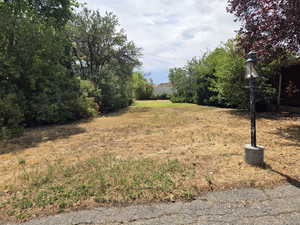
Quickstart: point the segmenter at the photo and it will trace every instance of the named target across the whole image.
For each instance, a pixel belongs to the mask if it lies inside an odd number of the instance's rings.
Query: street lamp
[[[263,166],[264,164],[264,148],[260,146],[257,146],[256,141],[256,115],[255,104],[256,102],[255,97],[256,83],[256,79],[258,76],[258,74],[255,68],[255,65],[257,61],[257,57],[256,52],[251,51],[248,55],[245,67],[246,67],[246,79],[249,79],[250,95],[250,106],[251,128],[251,144],[247,144],[245,147],[245,160],[248,164],[256,166]]]

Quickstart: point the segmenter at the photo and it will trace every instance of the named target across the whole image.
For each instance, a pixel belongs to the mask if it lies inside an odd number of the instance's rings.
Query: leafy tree
[[[267,61],[271,60],[287,52],[299,53],[300,43],[300,1],[294,0],[228,0],[228,11],[237,17],[235,18],[243,24],[239,32],[240,44],[246,51],[253,49],[260,53],[264,58]]]
[[[212,66],[210,60],[212,58],[205,55],[199,59],[194,58],[190,61],[188,61],[186,66],[182,68],[177,68],[171,69],[169,74],[169,78],[172,84],[176,91],[171,100],[174,102],[186,102],[198,104],[213,104],[212,99],[213,94],[212,87],[212,83],[214,79],[214,69]]]
[[[172,102],[187,102],[192,103],[193,93],[191,87],[192,83],[192,79],[189,75],[186,69],[187,68],[173,68],[169,70],[169,79],[174,89],[176,90],[171,99]]]
[[[147,100],[152,98],[153,96],[153,82],[146,79],[144,74],[140,72],[134,72],[132,76],[132,85],[135,99],[140,100]]]
[[[195,58],[188,62],[187,67],[187,69],[191,77],[191,90],[193,93],[193,103],[197,104],[212,105],[216,104],[214,99],[213,97],[215,93],[214,92],[212,88],[213,86],[213,81],[215,80],[215,76],[214,71],[215,73],[214,59],[213,54],[207,54],[209,55],[204,54],[203,57],[198,60],[195,59]]]
[[[16,16],[26,15],[27,19],[31,19],[32,22],[37,23],[47,23],[57,27],[60,27],[66,24],[72,16],[74,7],[78,6],[77,0],[1,0],[0,4],[4,5],[5,4],[7,8],[13,9],[13,14]]]
[[[140,50],[135,46],[133,42],[128,41],[126,36],[123,30],[117,31],[119,24],[117,17],[111,13],[107,13],[103,16],[97,11],[92,11],[84,8],[83,11],[76,15],[73,22],[69,26],[70,36],[73,42],[73,46],[74,64],[80,74],[81,78],[91,80],[102,95],[95,98],[102,112],[106,112],[127,106],[131,101],[132,97],[128,88],[131,81],[131,75],[134,68],[140,64],[139,60]]]
[[[188,102],[198,104],[223,106],[228,107],[248,108],[249,95],[247,87],[246,89],[247,82],[244,78],[244,58],[241,54],[236,46],[234,41],[228,41],[224,46],[217,48],[213,51],[205,55],[198,60],[194,58],[193,60],[189,61],[185,67],[170,69],[169,78],[176,92],[171,99],[174,102]],[[273,101],[275,92],[270,83],[270,78],[265,67],[259,71],[264,71],[263,76],[259,78],[258,82],[260,87],[258,101],[264,103]]]
[[[46,22],[35,21],[31,9],[26,10],[27,5],[25,1],[8,1],[0,4],[0,83],[1,87],[0,92],[0,136],[5,137],[13,136],[21,131],[24,126],[30,126],[53,123],[61,123],[76,120],[82,118],[91,116],[95,111],[90,100],[83,95],[80,86],[80,81],[74,76],[71,66],[71,56],[70,58],[71,43],[67,38],[63,28],[59,29],[55,26]]]
[[[248,103],[248,92],[246,88],[246,82],[244,78],[244,58],[239,54],[237,49],[232,41],[228,41],[222,48],[218,48],[212,53],[212,57],[215,57],[216,62],[214,70],[216,79],[214,81],[213,88],[216,94],[215,98],[218,103],[223,106],[246,108]]]

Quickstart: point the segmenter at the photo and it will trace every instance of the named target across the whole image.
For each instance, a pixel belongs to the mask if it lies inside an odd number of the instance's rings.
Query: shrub
[[[233,41],[228,41],[224,46],[216,49],[210,53],[205,55],[200,60],[194,59],[190,61],[184,68],[175,68],[170,70],[169,77],[172,84],[176,89],[176,93],[171,97],[171,101],[176,102],[183,102],[200,104],[205,105],[212,105],[224,107],[247,108],[249,107],[249,89],[245,87],[249,84],[244,78],[244,64],[245,60],[243,56]],[[270,83],[270,74],[260,73],[262,76],[257,81],[259,88],[257,95],[257,100],[260,105],[268,104],[272,102],[276,92]]]
[[[4,139],[14,137],[21,133],[23,129],[21,125],[24,120],[24,116],[18,104],[17,103],[17,99],[15,95],[13,94],[9,94],[5,96],[0,98],[0,139]]]
[[[13,13],[9,14],[9,10],[3,7],[0,2],[0,44],[0,83],[1,87],[0,94],[0,116],[1,136],[8,138],[20,133],[24,127],[56,123],[64,123],[88,117],[94,114],[91,101],[81,93],[80,82],[74,75],[70,64],[71,60],[70,51],[70,43],[63,32],[61,32],[46,24],[33,23],[30,17],[23,16],[22,21],[15,17]],[[13,34],[14,42],[10,42],[12,36]],[[7,24],[6,21],[12,21]]]
[[[187,99],[181,96],[173,95],[172,97],[171,95],[171,99],[170,97],[171,102],[176,103],[185,103],[189,101],[185,100]]]
[[[152,97],[153,100],[169,100],[171,97],[172,96],[166,93],[161,93],[163,94],[157,94]]]
[[[145,75],[139,72],[135,72],[132,76],[133,76],[133,90],[135,99],[140,100],[147,100],[152,99],[153,95],[153,90],[154,90],[152,82],[147,80],[145,77]]]

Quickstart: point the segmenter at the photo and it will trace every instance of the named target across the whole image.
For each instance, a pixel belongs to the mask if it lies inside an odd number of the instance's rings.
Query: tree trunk
[[[279,75],[279,84],[278,89],[277,104],[277,110],[279,111],[281,103],[281,99],[282,85],[282,72],[280,72]]]

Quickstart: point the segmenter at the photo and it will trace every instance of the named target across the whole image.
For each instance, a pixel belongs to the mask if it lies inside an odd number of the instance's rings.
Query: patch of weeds
[[[74,175],[74,171],[73,167],[66,167],[68,168],[64,168],[62,171],[64,177],[69,178],[73,176]]]
[[[31,216],[29,212],[23,210],[21,211],[16,213],[16,219],[20,221],[22,221],[30,217]]]
[[[188,190],[184,192],[184,199],[188,201],[191,201],[195,200],[195,195],[192,191]]]
[[[5,207],[5,204],[4,203],[0,203],[0,209],[1,209]]]
[[[51,165],[48,165],[47,170],[47,172],[41,172],[37,170],[30,178],[31,180],[31,186],[40,187],[44,185],[45,184],[51,183],[51,182],[53,179],[54,174],[55,170],[55,167]]]
[[[25,165],[26,167],[26,160],[22,158],[18,157],[17,156],[18,165],[21,167],[22,175],[24,179],[25,180],[29,181],[30,177],[27,171]]]
[[[213,184],[214,186],[213,181],[213,179],[211,175],[206,175],[205,178],[206,181],[209,186],[210,190],[213,190]]]
[[[62,199],[58,201],[58,205],[59,209],[65,209],[72,206],[73,204],[74,203],[70,200],[69,200]]]
[[[6,216],[15,216],[16,214],[16,210],[10,209],[12,210],[7,210],[6,214],[8,215]]]
[[[56,197],[54,197],[50,195],[47,194],[49,193],[45,191],[41,191],[38,193],[37,194],[33,200],[38,208],[45,208],[50,205],[53,205],[56,200]]]
[[[172,201],[179,198],[188,199],[192,199],[192,192],[182,190],[184,182],[190,177],[186,175],[191,173],[192,168],[182,165],[178,160],[173,160],[162,162],[149,159],[135,160],[119,160],[110,155],[99,158],[92,158],[79,164],[64,168],[58,165],[48,167],[47,171],[33,172],[29,174],[30,179],[26,181],[22,187],[22,191],[17,187],[13,188],[14,192],[11,193],[10,204],[11,208],[20,212],[27,212],[23,214],[14,213],[13,215],[21,219],[34,209],[42,210],[50,207],[58,213],[68,208],[71,208],[79,202],[86,200],[93,200],[98,203],[127,203],[137,201],[168,200]],[[26,179],[22,175],[20,179]]]
[[[18,164],[21,166],[22,164],[22,166],[26,164],[26,160],[23,158],[17,157]]]
[[[33,207],[33,202],[29,199],[25,197],[21,197],[23,198],[16,198],[14,202],[13,203],[12,207],[16,209],[20,209],[23,210],[28,209]]]

